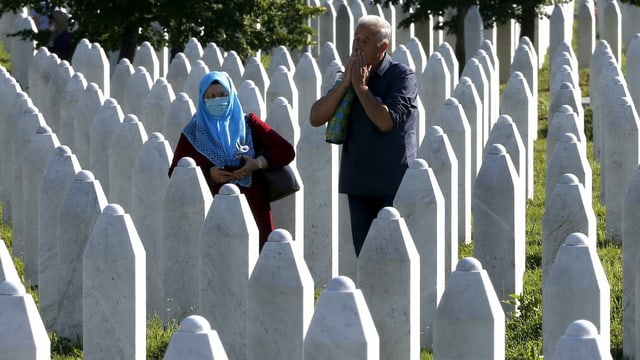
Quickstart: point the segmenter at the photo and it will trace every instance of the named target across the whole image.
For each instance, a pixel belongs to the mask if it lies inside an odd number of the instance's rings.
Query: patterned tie
[[[325,139],[326,142],[334,144],[342,144],[346,140],[347,134],[348,123],[351,111],[351,105],[355,96],[355,92],[352,87],[349,87],[340,102],[331,118],[328,122],[326,130]]]

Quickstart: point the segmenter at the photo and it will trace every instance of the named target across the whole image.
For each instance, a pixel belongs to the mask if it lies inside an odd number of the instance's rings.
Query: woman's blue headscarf
[[[250,128],[247,126],[242,108],[238,99],[237,93],[231,80],[225,72],[214,71],[205,75],[199,84],[199,97],[197,103],[197,109],[191,121],[185,126],[183,133],[197,150],[218,167],[238,167],[242,164],[239,155],[246,155],[253,158],[255,154]],[[203,97],[208,88],[215,82],[219,83],[229,94],[229,107],[220,117],[213,116],[206,108]],[[245,186],[251,186],[251,176],[231,182]]]

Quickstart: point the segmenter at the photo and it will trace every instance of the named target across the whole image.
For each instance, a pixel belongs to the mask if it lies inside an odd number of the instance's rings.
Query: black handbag
[[[264,182],[266,195],[269,202],[274,202],[290,195],[301,189],[298,181],[298,177],[294,169],[290,165],[286,165],[279,168],[269,168],[262,171]]]

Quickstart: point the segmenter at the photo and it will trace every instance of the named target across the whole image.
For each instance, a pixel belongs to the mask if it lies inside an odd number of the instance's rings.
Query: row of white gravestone
[[[314,287],[299,248],[286,231],[278,230],[272,234],[263,252],[254,263],[247,282],[249,300],[239,316],[246,317],[248,324],[255,323],[263,326],[246,327],[246,344],[233,327],[214,314],[210,317],[217,320],[221,342],[201,317],[187,317],[167,348],[168,357],[192,354],[208,343],[220,353],[210,355],[253,358],[252,354],[271,355],[275,358],[298,358],[303,350],[306,358],[325,357],[327,351],[338,356],[368,359],[406,357],[418,359],[416,307],[409,304],[418,300],[417,283],[419,276],[416,261],[419,257],[403,219],[393,207],[380,212],[358,261],[360,292],[348,278],[340,277],[333,280],[322,294],[314,311],[312,302]],[[127,358],[144,359],[144,301],[144,287],[136,286],[144,273],[144,252],[132,222],[119,205],[107,205],[97,218],[83,256],[83,278],[86,283],[83,292],[83,327],[84,355],[97,357],[115,353]],[[461,261],[451,276],[435,314],[433,351],[440,358],[501,358],[504,351],[504,314],[489,277],[477,260],[470,258]],[[589,239],[581,234],[571,234],[562,248],[554,268],[559,273],[545,288],[545,292],[557,291],[544,298],[553,299],[558,295],[571,304],[582,303],[573,314],[593,316],[596,302],[588,301],[599,290],[606,295],[601,282],[604,274]],[[26,316],[10,324],[41,332],[34,343],[18,349],[15,342],[5,347],[11,353],[48,350],[48,341],[41,321],[31,305],[32,310],[11,312],[15,317]],[[584,351],[584,347],[596,347],[598,355],[606,353],[606,346],[590,325],[587,332],[579,333],[569,332],[567,342],[560,338],[561,350]],[[245,201],[231,184],[213,200],[240,203],[245,216],[250,213]],[[544,325],[559,338],[564,331],[567,317],[560,312]],[[228,299],[216,305],[218,312],[228,311],[239,304]],[[580,292],[570,290],[576,281],[566,277],[573,272],[581,281]],[[212,283],[218,293],[228,293],[227,282]],[[246,239],[255,245],[257,232],[255,226]],[[550,301],[549,306],[562,307],[567,303]],[[0,294],[16,296],[25,293],[13,291]],[[590,268],[593,272],[593,278],[583,276]],[[304,327],[292,330],[291,323],[300,324]],[[547,340],[550,355],[554,352],[551,341]],[[2,307],[7,310],[17,309],[14,305]],[[90,180],[80,173],[81,181]],[[239,252],[231,256],[247,257]],[[30,296],[23,296],[23,301],[29,302]],[[237,322],[237,318],[228,318],[227,321]],[[118,337],[111,333],[117,327]],[[354,329],[354,316],[359,324]],[[1,330],[15,332],[15,328]]]

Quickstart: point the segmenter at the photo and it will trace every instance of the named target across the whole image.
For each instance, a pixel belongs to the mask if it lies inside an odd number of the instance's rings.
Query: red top
[[[295,151],[292,145],[272,128],[253,113],[249,113],[246,117],[252,133],[254,146],[256,150],[256,156],[261,155],[265,157],[270,168],[277,168],[288,164],[295,158]],[[260,235],[260,248],[261,250],[269,234],[274,228],[270,205],[264,193],[262,180],[255,171],[252,177],[252,183],[250,187],[238,186],[241,192],[246,198],[258,227]],[[201,169],[211,191],[212,195],[216,195],[223,184],[214,183],[210,177],[209,170],[214,164],[196,149],[182,133],[175,150],[173,160],[169,170],[169,177],[182,157],[191,157]]]

